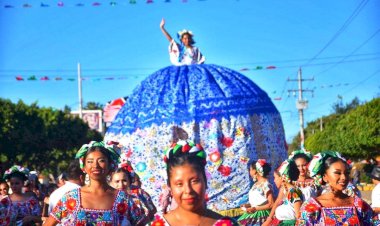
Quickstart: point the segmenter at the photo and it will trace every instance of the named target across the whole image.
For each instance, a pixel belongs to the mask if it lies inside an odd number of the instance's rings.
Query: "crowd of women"
[[[379,207],[373,208],[359,197],[354,186],[351,186],[349,177],[350,167],[346,160],[337,152],[327,151],[312,156],[308,151],[295,151],[278,167],[273,167],[264,158],[249,162],[249,173],[254,183],[248,194],[249,203],[240,205],[244,213],[237,219],[225,217],[207,208],[206,197],[207,181],[205,172],[206,154],[201,145],[189,141],[186,132],[175,126],[172,144],[165,153],[164,161],[167,166],[167,183],[170,193],[176,204],[176,208],[166,211],[157,211],[149,195],[143,190],[138,176],[126,159],[120,157],[115,143],[91,142],[82,146],[68,170],[68,181],[53,193],[61,193],[56,203],[52,204],[45,200],[39,200],[40,193],[35,189],[23,190],[25,183],[29,178],[28,168],[16,165],[5,171],[4,178],[7,182],[1,182],[2,196],[0,202],[0,225],[150,225],[161,226],[170,225],[283,225],[379,225]],[[40,206],[47,203],[53,206],[48,217],[42,217],[43,211]],[[380,183],[380,167],[375,167],[372,174],[373,180]],[[275,185],[279,191],[276,198],[274,189],[268,178],[273,173]],[[57,192],[65,186],[71,188],[64,192]],[[12,192],[8,194],[9,184]]]
[[[379,225],[380,201],[380,185],[375,188],[377,196],[373,208],[360,198],[349,177],[350,167],[346,160],[337,152],[327,151],[313,155],[303,150],[294,152],[279,166],[272,165],[264,159],[252,160],[249,164],[249,173],[254,183],[248,194],[249,203],[241,204],[242,215],[237,219],[225,217],[207,208],[206,194],[207,182],[205,169],[207,156],[201,145],[189,141],[187,133],[178,127],[174,127],[172,145],[166,150],[164,158],[167,171],[167,191],[163,191],[167,197],[171,197],[171,208],[167,210],[168,201],[164,197],[162,211],[157,211],[148,193],[144,191],[138,176],[128,162],[119,155],[117,143],[91,142],[82,146],[75,156],[76,161],[70,164],[67,171],[68,177],[64,185],[59,188],[52,186],[45,191],[39,186],[35,176],[31,177],[27,168],[16,165],[5,171],[3,178],[7,181],[0,184],[1,195],[0,200],[0,226],[5,225],[110,225],[199,226],[266,225]],[[163,33],[170,43],[170,56],[174,65],[202,64],[206,59],[194,45],[192,32],[184,30],[178,34],[182,44],[177,44],[165,29],[165,20],[161,20],[160,27]],[[376,185],[380,183],[380,167],[375,167],[372,173],[372,178]],[[275,189],[269,179],[273,172]]]

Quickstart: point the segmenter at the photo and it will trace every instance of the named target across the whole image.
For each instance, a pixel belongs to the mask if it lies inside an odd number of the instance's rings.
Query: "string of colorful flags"
[[[159,2],[170,3],[173,1],[171,0],[160,0],[162,1],[154,0],[130,0],[126,2],[109,1],[111,2],[104,3],[96,1],[91,3],[84,3],[80,2],[73,4],[67,4],[66,2],[62,1],[58,1],[57,3],[51,4],[44,2],[39,3],[41,4],[34,5],[29,3],[25,3],[21,5],[5,4],[4,7],[5,8],[9,9],[14,8],[25,8],[40,7],[44,8],[51,7],[65,7],[70,6],[79,7],[90,6],[97,7],[105,5],[113,6],[124,5],[132,5],[136,4],[141,3],[151,4]],[[187,0],[179,0],[183,3],[187,3],[189,1]],[[207,1],[205,0],[196,0],[199,1]]]
[[[19,75],[15,77],[16,81],[65,81],[63,80],[72,81],[77,81],[77,78],[65,78],[65,79],[61,77],[52,77],[44,76],[38,77],[35,75],[34,75],[27,77],[24,78],[23,76]],[[132,76],[124,76],[122,77],[114,77],[96,78],[83,77],[81,78],[84,82],[85,80],[92,81],[111,80],[115,80],[120,79],[118,80],[125,79],[136,78],[139,76],[130,77]]]

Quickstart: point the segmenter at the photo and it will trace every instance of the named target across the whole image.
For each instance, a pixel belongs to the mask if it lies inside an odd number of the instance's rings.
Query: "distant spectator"
[[[48,213],[50,214],[53,209],[65,193],[81,186],[84,185],[84,181],[85,175],[83,171],[81,170],[80,165],[78,160],[75,160],[71,161],[67,169],[67,180],[64,184],[64,185],[55,190],[50,196],[49,199],[49,204]]]
[[[58,176],[57,181],[57,186],[59,187],[63,186],[68,179],[66,173],[62,173]]]
[[[378,218],[380,219],[380,166],[376,166],[371,173],[372,182],[375,184],[375,187],[372,192],[372,206],[374,213],[378,214]]]
[[[0,200],[4,197],[8,196],[9,194],[9,186],[7,182],[5,181],[1,181],[0,184]]]

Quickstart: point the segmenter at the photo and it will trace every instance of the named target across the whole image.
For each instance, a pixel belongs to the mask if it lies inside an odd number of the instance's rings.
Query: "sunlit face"
[[[114,173],[112,176],[112,186],[117,189],[121,190],[125,190],[130,187],[130,182],[127,176],[124,172],[117,172],[119,173]]]
[[[302,158],[297,158],[295,161],[296,166],[299,171],[299,177],[306,177],[307,175],[308,170],[307,167],[308,163],[306,159]]]
[[[186,210],[191,211],[196,211],[204,208],[205,198],[206,182],[203,177],[201,172],[197,171],[194,167],[189,164],[183,164],[185,165],[175,167],[171,169],[170,182],[170,186],[172,193],[173,197],[180,207]]]
[[[349,180],[349,176],[350,172],[347,166],[342,161],[338,161],[334,163],[326,170],[325,176],[324,174],[323,179],[327,184],[329,184],[332,190],[335,191],[342,191],[347,187]]]
[[[279,188],[280,188],[282,184],[282,178],[276,173],[274,173],[274,181],[278,189]]]
[[[191,38],[189,35],[190,34],[184,34],[182,37],[181,42],[182,40],[183,45],[187,46],[186,47],[190,46],[190,42]]]
[[[85,160],[85,164],[84,168],[85,172],[89,175],[90,179],[98,180],[105,179],[109,173],[109,162],[107,156],[105,156],[102,152],[98,151],[93,151],[86,156]]]
[[[0,186],[0,195],[4,196],[7,195],[8,195],[9,189],[9,187],[7,183],[1,183]]]
[[[11,177],[10,180],[10,186],[12,190],[13,193],[18,194],[22,193],[22,189],[24,185],[24,181],[21,179],[17,177]]]
[[[250,168],[249,172],[251,177],[253,180],[253,181],[257,181],[257,170],[251,167]]]

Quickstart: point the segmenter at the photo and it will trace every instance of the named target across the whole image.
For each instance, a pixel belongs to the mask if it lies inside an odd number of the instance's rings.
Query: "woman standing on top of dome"
[[[173,64],[177,66],[186,65],[197,64],[201,64],[205,62],[205,58],[197,47],[193,46],[195,43],[192,32],[188,30],[183,30],[178,32],[177,35],[181,42],[180,44],[176,43],[164,27],[165,25],[165,21],[166,20],[162,19],[160,25],[161,30],[170,43],[169,48],[170,59]]]

